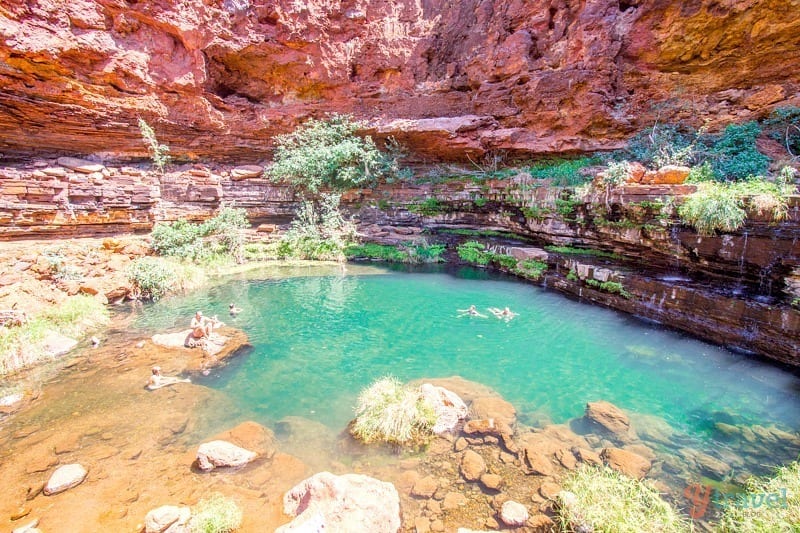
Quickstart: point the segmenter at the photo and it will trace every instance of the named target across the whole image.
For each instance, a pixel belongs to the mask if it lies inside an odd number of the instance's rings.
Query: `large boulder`
[[[651,462],[647,459],[639,455],[632,452],[616,448],[604,448],[600,455],[606,465],[615,470],[629,477],[636,479],[642,479],[649,471],[651,467]]]
[[[428,382],[420,386],[420,392],[428,404],[432,406],[437,417],[436,423],[432,429],[434,433],[439,434],[453,431],[461,420],[467,417],[468,409],[466,405],[458,395],[444,388],[433,385]]]
[[[75,463],[61,466],[54,471],[43,489],[43,493],[48,496],[58,494],[76,486],[83,482],[87,474],[87,470],[80,464]]]
[[[284,495],[284,513],[296,517],[291,522],[277,529],[275,533],[347,533],[359,531],[368,531],[372,533],[395,533],[401,528],[399,497],[394,485],[367,476],[356,474],[348,474],[337,476],[328,472],[321,472],[303,481]]]
[[[599,425],[619,440],[623,442],[628,442],[632,440],[632,434],[630,420],[626,414],[620,409],[609,402],[603,401],[586,403],[585,418],[594,423]]]
[[[208,471],[218,467],[235,467],[242,466],[252,461],[257,457],[256,453],[245,449],[223,440],[217,440],[205,443],[199,446],[197,454],[197,462],[198,466],[201,470]]]
[[[470,406],[471,418],[480,419],[495,419],[513,427],[516,421],[516,410],[512,404],[500,397],[493,396],[489,397],[481,397],[474,399]]]
[[[189,533],[190,530],[188,524],[191,517],[191,512],[190,508],[165,505],[152,510],[148,512],[145,518],[145,533]]]

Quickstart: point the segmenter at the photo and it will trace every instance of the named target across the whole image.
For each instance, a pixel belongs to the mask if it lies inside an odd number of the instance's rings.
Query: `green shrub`
[[[649,481],[641,481],[629,478],[607,467],[594,467],[583,465],[576,470],[568,473],[562,483],[563,488],[576,496],[575,501],[567,505],[560,505],[558,509],[558,520],[563,531],[575,531],[581,526],[586,526],[586,530],[600,533],[683,533],[691,530],[691,526],[685,518],[659,495],[658,489]]]
[[[717,231],[735,231],[742,226],[746,218],[746,207],[761,215],[767,215],[774,221],[784,220],[788,215],[788,196],[794,187],[769,182],[760,177],[733,183],[721,183],[711,182],[699,183],[697,191],[688,197],[678,209],[679,214],[684,222],[693,226],[702,235],[712,235]]]
[[[434,216],[443,213],[446,207],[436,198],[428,198],[420,203],[408,205],[408,211],[414,213],[424,216]]]
[[[517,274],[530,279],[537,280],[541,279],[548,268],[546,263],[536,260],[527,259],[519,262],[516,266],[513,271]]]
[[[362,125],[346,115],[332,115],[326,120],[310,119],[290,134],[280,135],[275,138],[276,145],[273,166],[266,172],[269,178],[276,181],[284,181],[315,194],[322,188],[344,189],[374,185],[378,179],[387,175],[396,169],[396,160],[380,152],[371,137],[357,137],[356,132]]]
[[[126,273],[133,286],[139,293],[142,298],[156,300],[170,293],[183,292],[193,289],[202,284],[205,276],[201,269],[193,265],[184,264],[157,257],[142,257],[133,261],[128,267]]]
[[[555,205],[557,213],[567,221],[574,221],[574,215],[578,206],[582,204],[581,200],[577,199],[571,194],[565,197],[560,197],[555,200]]]
[[[418,389],[409,387],[392,377],[385,377],[378,380],[360,393],[355,410],[356,417],[351,429],[352,434],[365,443],[382,442],[401,444],[416,440],[423,440],[432,435],[432,429],[436,422],[436,416],[432,407],[426,402]]]
[[[711,181],[715,179],[714,171],[710,162],[706,161],[700,165],[693,166],[690,170],[688,177],[687,175],[686,183],[699,183]]]
[[[719,179],[738,180],[754,176],[762,175],[766,172],[769,161],[767,157],[759,152],[756,147],[756,140],[762,131],[760,127],[755,121],[742,124],[729,124],[720,136],[713,140],[713,144],[708,149],[708,153],[715,176]]]
[[[600,160],[595,157],[583,157],[576,159],[550,159],[539,161],[525,169],[531,176],[534,180],[550,180],[552,186],[565,187],[570,187],[580,185],[592,179],[582,174],[580,170],[593,165],[599,164]]]
[[[382,245],[374,243],[363,243],[365,244],[351,245],[345,248],[345,254],[348,259],[366,258],[375,259],[392,262],[406,262],[408,256],[395,246],[387,245]]]
[[[492,258],[491,252],[487,252],[484,245],[476,241],[468,241],[457,246],[457,252],[460,259],[469,263],[480,265],[488,265]]]
[[[570,270],[565,278],[569,281],[573,281],[574,282],[579,280],[577,279],[579,279],[575,270]]]
[[[147,148],[153,163],[159,170],[163,174],[166,166],[172,158],[168,155],[170,150],[169,146],[160,143],[157,139],[153,128],[143,119],[139,117],[138,123],[143,142]]]
[[[689,165],[695,160],[696,142],[696,134],[691,130],[674,125],[657,125],[652,128],[640,132],[629,142],[627,150],[635,160],[649,167],[657,169],[667,165],[679,165],[684,166]]]
[[[488,200],[486,198],[482,197],[476,197],[473,202],[476,207],[480,208],[485,206]]]
[[[678,207],[678,212],[683,222],[692,226],[702,235],[714,235],[716,231],[734,231],[741,227],[746,217],[743,198],[732,184],[726,184],[711,182],[698,184],[698,190],[686,198],[683,204]]]
[[[771,506],[766,504],[759,506],[745,506],[733,504],[725,505],[718,527],[720,533],[796,532],[800,530],[800,461],[795,461],[783,467],[778,468],[772,477],[752,478],[746,484],[747,493],[757,494],[757,498],[763,495],[785,494],[787,498],[786,505]]]
[[[346,220],[339,207],[341,195],[336,194],[322,194],[319,200],[305,200],[298,211],[289,231],[284,234],[278,248],[279,257],[295,257],[301,259],[326,260],[342,260],[346,258],[345,249],[355,242],[356,226],[351,220]]]
[[[176,257],[197,262],[206,261],[216,256],[221,257],[228,257],[240,263],[244,256],[244,236],[242,231],[248,224],[245,209],[224,208],[214,217],[200,224],[196,224],[181,220],[170,223],[160,223],[156,224],[151,235],[152,242],[151,247],[159,255]]]
[[[616,162],[612,161],[608,163],[607,168],[604,172],[604,182],[612,186],[616,186],[624,184],[630,179],[632,171],[630,162],[623,160],[624,161]]]
[[[530,206],[522,207],[521,210],[524,216],[528,219],[533,219],[539,222],[543,221],[552,211],[546,206],[532,205]]]
[[[622,296],[627,299],[631,298],[631,294],[625,290],[623,285],[619,282],[608,281],[604,282],[590,278],[585,280],[585,283],[589,286],[597,289],[601,291]]]
[[[218,493],[214,493],[209,499],[201,499],[192,509],[192,517],[189,524],[189,527],[192,533],[228,533],[234,531],[241,526],[242,518],[242,511],[237,505],[233,499],[224,496]]]
[[[800,155],[800,107],[793,106],[775,108],[772,113],[764,123],[770,137],[781,143],[786,149],[790,157],[794,158]]]

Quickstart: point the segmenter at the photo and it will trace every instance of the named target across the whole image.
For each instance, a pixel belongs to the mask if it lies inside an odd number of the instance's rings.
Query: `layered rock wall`
[[[421,0],[306,0],[205,0],[201,2],[98,0],[7,0],[0,9],[0,149],[7,158],[47,153],[93,154],[113,158],[147,156],[137,125],[139,116],[147,120],[175,155],[193,159],[257,162],[269,153],[271,136],[289,130],[304,118],[330,112],[349,112],[370,122],[370,131],[381,136],[394,135],[421,157],[474,159],[492,150],[523,154],[615,149],[633,132],[661,121],[711,122],[711,126],[762,116],[775,106],[799,103],[800,21],[795,0],[773,0],[668,2],[663,0],[553,0],[542,2],[471,0],[452,2]]]

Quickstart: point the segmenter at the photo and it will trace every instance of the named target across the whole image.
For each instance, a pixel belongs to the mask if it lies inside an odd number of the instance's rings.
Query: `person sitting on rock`
[[[168,376],[163,376],[161,373],[161,368],[155,365],[152,369],[152,373],[148,382],[147,387],[150,390],[155,390],[160,388],[178,383],[191,383],[190,379],[184,379]]]
[[[190,325],[192,329],[192,335],[195,339],[206,338],[210,338],[214,327],[214,321],[204,317],[201,311],[197,311],[195,315],[192,319]]]
[[[470,305],[468,309],[458,309],[459,314],[459,318],[465,316],[470,316],[483,318],[487,318],[487,316],[480,313],[477,309],[475,305]]]
[[[238,313],[239,314],[242,310],[243,309],[236,307],[234,303],[230,303],[229,306],[229,311],[230,315],[235,317]]]

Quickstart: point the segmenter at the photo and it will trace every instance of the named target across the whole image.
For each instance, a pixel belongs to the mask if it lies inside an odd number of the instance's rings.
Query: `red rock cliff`
[[[428,0],[199,0],[187,3],[174,0],[5,0],[0,7],[0,146],[6,157],[51,151],[129,157],[145,155],[135,119],[143,116],[175,153],[194,158],[259,160],[268,152],[270,136],[289,129],[305,117],[330,111],[349,112],[368,120],[378,134],[394,134],[422,156],[461,158],[495,149],[529,153],[577,151],[617,147],[630,133],[660,120],[686,119],[697,124],[709,119],[718,124],[762,115],[774,106],[800,102],[800,17],[796,0],[692,0],[687,2],[586,0],[463,0],[455,2]]]

